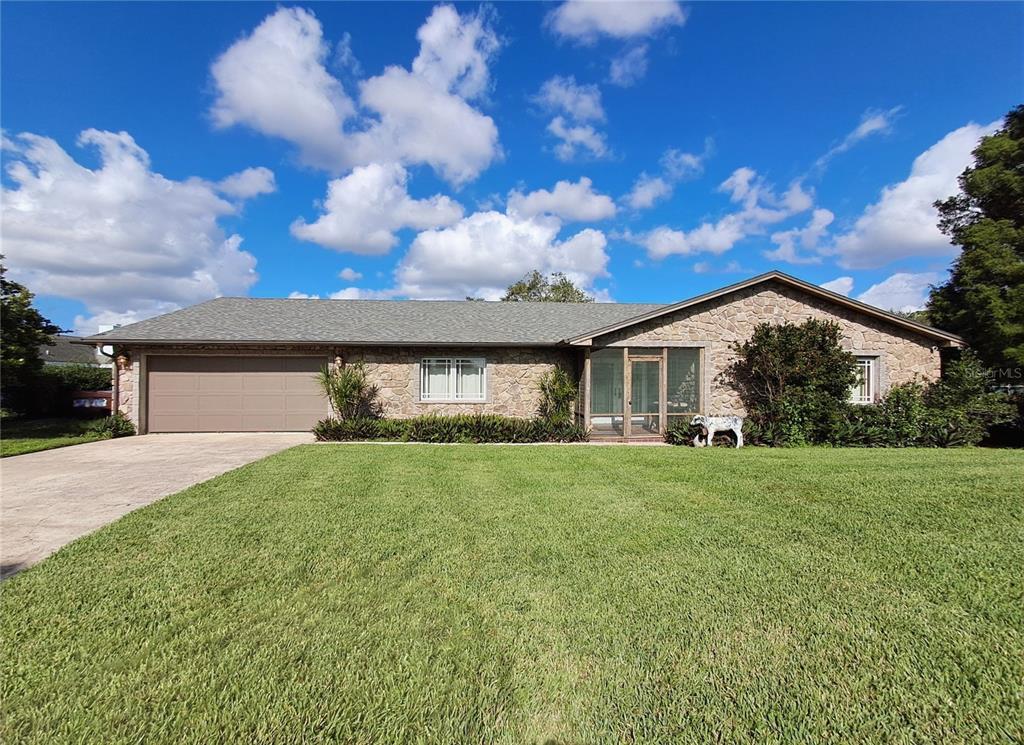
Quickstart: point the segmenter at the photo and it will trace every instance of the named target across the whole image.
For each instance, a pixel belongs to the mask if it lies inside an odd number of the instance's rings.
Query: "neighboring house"
[[[940,376],[940,348],[963,344],[958,337],[858,302],[776,271],[672,305],[221,298],[87,338],[88,343],[114,345],[118,362],[116,404],[143,432],[196,431],[306,430],[330,412],[313,376],[324,365],[364,362],[388,417],[407,417],[422,414],[493,413],[525,417],[536,414],[540,376],[559,364],[572,372],[580,384],[579,419],[596,437],[637,438],[658,436],[667,426],[698,413],[721,414],[743,413],[741,403],[720,375],[733,358],[732,343],[749,338],[757,322],[800,322],[809,318],[831,319],[842,325],[843,345],[857,357],[862,379],[852,395],[859,402],[876,402],[891,384]]]
[[[83,364],[107,367],[112,367],[111,359],[101,356],[95,349],[81,345],[82,337],[67,335],[57,335],[53,337],[53,345],[43,345],[39,347],[39,354],[44,364],[53,365]]]

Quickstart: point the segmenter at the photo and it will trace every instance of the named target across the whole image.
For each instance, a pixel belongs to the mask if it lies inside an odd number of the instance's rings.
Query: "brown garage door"
[[[328,414],[328,405],[315,379],[315,374],[327,361],[323,357],[245,357],[149,356],[148,361],[148,428],[150,432],[249,431],[300,431],[310,429],[315,422]]]

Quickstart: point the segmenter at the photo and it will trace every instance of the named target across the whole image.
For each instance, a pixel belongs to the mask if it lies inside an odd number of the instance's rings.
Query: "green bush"
[[[382,413],[381,406],[377,399],[379,394],[379,387],[370,383],[364,365],[360,362],[340,366],[323,368],[318,375],[318,381],[327,397],[336,416],[343,420],[355,418],[379,418]]]
[[[46,365],[37,373],[33,374],[24,381],[24,386],[12,395],[14,406],[19,412],[31,417],[41,417],[68,414],[72,412],[72,392],[109,390],[112,386],[112,373],[110,369],[92,365],[78,364],[67,365]]]
[[[732,346],[737,358],[725,371],[725,379],[738,393],[748,413],[747,422],[757,434],[756,440],[772,445],[798,445],[826,443],[844,420],[850,390],[856,379],[856,362],[854,356],[843,350],[840,344],[841,328],[836,322],[810,319],[801,324],[758,324],[749,340]]]
[[[972,353],[966,351],[960,358],[949,363],[942,378],[926,386],[917,382],[894,386],[877,406],[849,406],[845,420],[834,431],[830,440],[835,445],[886,447],[955,447],[979,444],[994,425],[1013,421],[1017,415],[1016,405],[1007,394],[990,392],[990,375]]]
[[[112,389],[112,369],[92,365],[80,364],[69,364],[67,365],[46,365],[41,374],[45,377],[52,379],[61,389],[69,391],[100,391]]]
[[[378,440],[441,443],[520,443],[543,442],[580,442],[588,440],[586,431],[575,423],[560,424],[537,418],[527,419],[485,414],[466,414],[450,416],[429,415],[404,419],[390,419],[366,417],[320,420],[312,430],[318,441],[355,441]]]
[[[101,434],[111,438],[116,438],[135,435],[136,433],[133,423],[121,412],[116,412],[115,414],[96,421],[87,428],[87,432]]]
[[[572,423],[574,419],[574,406],[578,393],[577,385],[566,371],[560,367],[556,367],[540,378],[539,385],[541,396],[538,413],[541,418],[553,423],[563,425]]]

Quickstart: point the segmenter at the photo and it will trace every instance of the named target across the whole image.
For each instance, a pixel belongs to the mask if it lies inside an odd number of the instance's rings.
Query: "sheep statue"
[[[698,447],[711,446],[716,432],[731,430],[736,438],[736,448],[743,447],[742,429],[744,421],[743,417],[733,416],[713,416],[695,415],[691,421],[691,425],[698,425],[702,426],[702,432],[693,439],[693,446]],[[702,435],[706,438],[704,442],[701,441]]]

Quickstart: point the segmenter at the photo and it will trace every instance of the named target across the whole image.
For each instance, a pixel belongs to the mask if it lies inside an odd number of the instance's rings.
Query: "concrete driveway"
[[[187,487],[295,445],[313,442],[311,433],[206,433],[198,434],[157,434],[103,441],[0,459],[0,578],[6,577],[47,557],[62,546],[117,519],[127,513]]]

